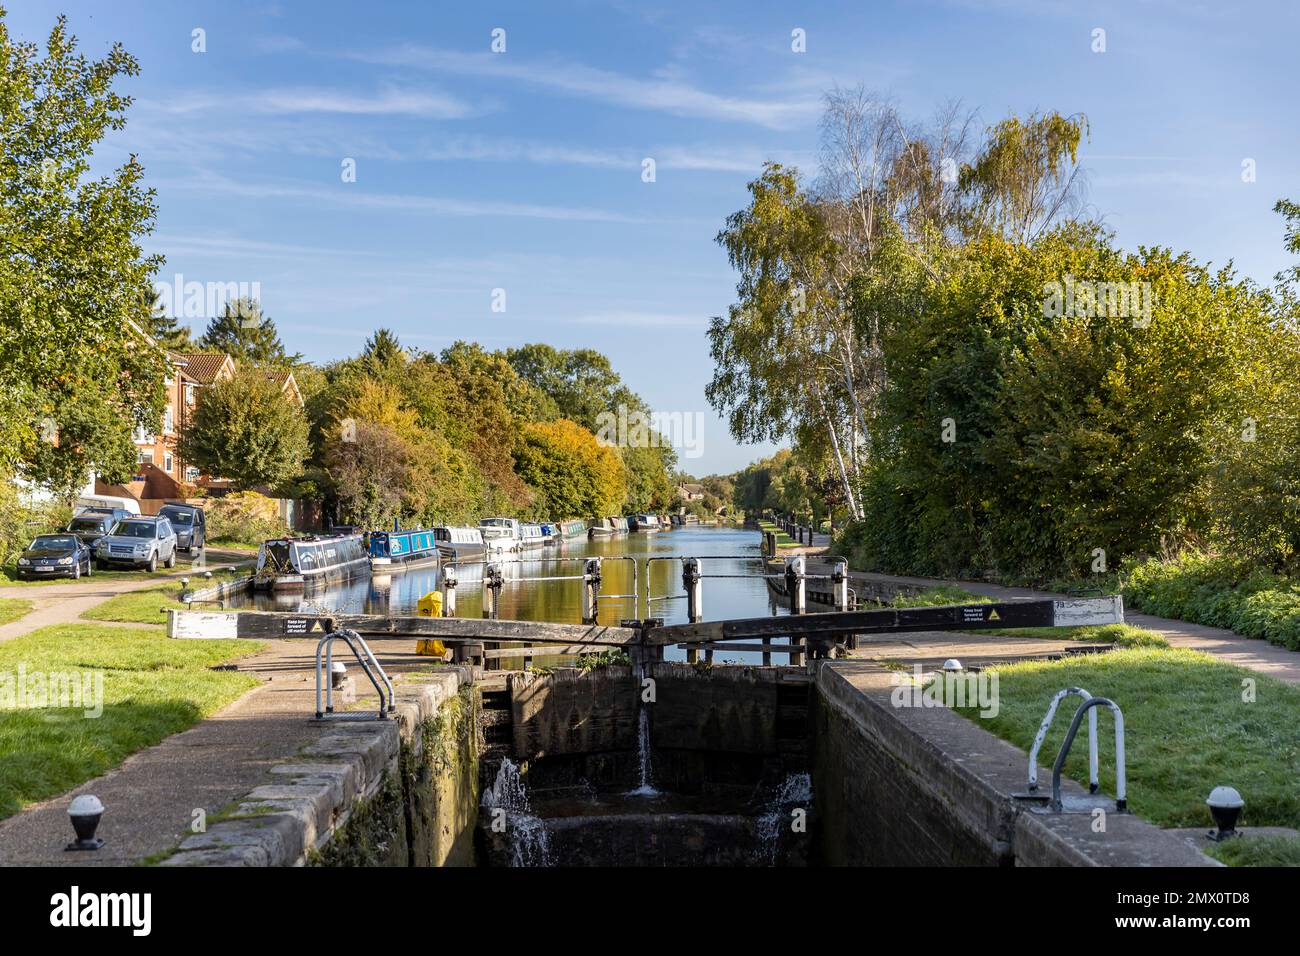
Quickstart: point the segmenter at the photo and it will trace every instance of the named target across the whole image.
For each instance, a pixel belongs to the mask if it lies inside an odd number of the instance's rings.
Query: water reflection
[[[582,539],[526,553],[520,558],[501,561],[505,583],[501,593],[501,618],[569,623],[581,622],[582,580],[536,581],[531,578],[581,574],[585,557],[636,557],[639,608],[633,600],[633,561],[607,560],[602,564],[601,595],[630,595],[600,600],[599,623],[614,625],[627,618],[658,617],[669,623],[685,623],[686,612],[679,557],[700,556],[705,579],[702,602],[705,621],[788,613],[772,596],[762,578],[759,532],[732,528],[687,527],[653,534],[636,533],[590,541]],[[436,568],[424,567],[398,574],[356,578],[304,596],[258,594],[248,599],[248,605],[268,610],[414,615],[419,598],[440,586]],[[482,616],[482,563],[457,565],[457,617]],[[758,654],[719,650],[715,661],[759,662]],[[684,660],[685,652],[670,647],[667,658]],[[649,566],[649,594],[645,586]]]

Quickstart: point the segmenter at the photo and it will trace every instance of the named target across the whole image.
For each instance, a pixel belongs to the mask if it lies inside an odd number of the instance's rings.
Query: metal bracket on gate
[[[316,682],[316,720],[382,720],[392,713],[394,706],[394,694],[393,685],[366,642],[355,630],[343,629],[326,634],[318,643],[315,658]],[[333,706],[332,647],[334,640],[342,640],[346,643],[379,696],[379,708],[377,714],[367,711],[352,711],[336,712]],[[325,691],[325,706],[322,710],[322,684]]]

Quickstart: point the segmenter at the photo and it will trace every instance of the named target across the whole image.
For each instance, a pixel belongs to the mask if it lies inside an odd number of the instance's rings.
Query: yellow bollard
[[[439,591],[432,591],[420,598],[417,604],[417,615],[424,617],[441,617],[443,600],[442,595]],[[418,639],[415,654],[425,656],[444,657],[447,649],[441,640],[433,639]]]

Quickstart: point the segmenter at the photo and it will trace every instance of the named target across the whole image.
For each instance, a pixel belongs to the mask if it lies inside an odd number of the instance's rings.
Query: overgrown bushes
[[[0,566],[7,566],[13,563],[35,535],[65,527],[71,515],[71,510],[67,505],[53,504],[29,507],[22,503],[13,484],[6,481],[0,481]]]
[[[267,538],[285,534],[286,527],[280,517],[277,501],[255,492],[237,492],[218,498],[212,498],[205,503],[208,541],[214,544],[219,543],[240,544],[254,548]]]

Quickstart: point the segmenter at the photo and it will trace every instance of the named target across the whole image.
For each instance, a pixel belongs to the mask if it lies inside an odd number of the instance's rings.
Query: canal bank
[[[864,667],[876,682],[892,682],[889,671],[860,662],[822,662],[813,669],[646,662],[643,672],[589,661],[576,668],[489,672],[431,664],[415,654],[414,636],[371,636],[378,658],[395,673],[399,716],[391,721],[313,723],[310,676],[315,643],[280,633],[279,673],[249,698],[288,702],[262,728],[258,739],[284,745],[258,751],[239,745],[202,748],[171,740],[78,791],[111,793],[103,834],[113,849],[94,863],[161,858],[167,865],[373,863],[406,865],[598,862],[753,864],[1061,862],[1075,836],[1052,852],[1028,849],[1048,823],[1018,822],[1023,813],[991,769],[970,767],[977,756],[1008,747],[978,728],[964,751],[944,746],[963,735],[955,723],[926,734],[925,718],[869,701],[885,684],[845,688],[830,678],[844,667]],[[917,846],[890,850],[880,828],[926,806],[917,826],[994,848],[976,857],[923,855]],[[25,821],[30,862],[64,863],[65,808],[56,802]],[[992,636],[914,632],[887,638],[911,646],[947,641],[954,656],[977,658]],[[226,782],[220,800],[195,803],[188,782],[197,777]],[[478,719],[457,721],[443,706],[454,698]],[[194,810],[202,807],[209,818],[205,833],[188,833]],[[910,771],[924,754],[939,755],[920,777]],[[872,822],[859,805],[870,800],[883,816]],[[373,700],[358,688],[355,707],[373,708]],[[1041,657],[1046,647],[1035,639],[1023,651]],[[444,719],[460,728],[449,734],[432,731]],[[6,828],[0,826],[0,859],[6,858]],[[629,629],[596,628],[607,639]],[[1013,837],[1020,828],[1029,833],[1016,851]],[[762,577],[747,578],[768,600]],[[1094,860],[1103,843],[1073,861]],[[199,740],[212,728],[206,721],[194,730]],[[152,812],[137,815],[131,795]],[[154,847],[132,859],[130,846]],[[618,846],[616,857],[599,855],[608,846]],[[546,625],[510,624],[543,632]]]
[[[275,780],[254,789],[204,834],[189,836],[162,862],[167,866],[210,865],[760,865],[1215,866],[1186,842],[1128,814],[1110,813],[1100,834],[1092,814],[1042,814],[1013,798],[1024,782],[1026,755],[943,708],[897,708],[890,703],[895,680],[885,669],[858,662],[823,662],[811,677],[803,670],[652,665],[658,700],[645,704],[630,668],[510,676],[502,683],[466,687],[462,669],[403,679],[396,720],[321,727],[316,740],[270,771]],[[511,714],[508,734],[492,711]],[[648,713],[650,732],[642,737],[640,713]],[[1082,795],[1086,790],[1067,781],[1067,794]]]

